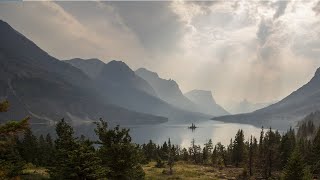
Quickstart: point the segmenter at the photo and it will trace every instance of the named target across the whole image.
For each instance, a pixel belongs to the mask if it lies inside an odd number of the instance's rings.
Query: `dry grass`
[[[149,180],[154,180],[185,179],[189,180],[200,179],[206,180],[227,179],[235,179],[235,177],[242,173],[242,169],[240,168],[225,168],[221,170],[214,168],[210,166],[197,165],[185,162],[180,161],[175,164],[176,165],[173,167],[173,171],[174,169],[173,175],[168,175],[167,173],[163,173],[163,171],[168,171],[168,167],[162,168],[156,168],[155,166],[156,162],[152,162],[144,166],[143,167],[144,170],[146,174],[146,179]]]
[[[39,167],[35,167],[31,166],[32,167],[29,167],[23,170],[23,176],[22,174],[21,179],[26,180],[42,180],[49,179],[49,177],[48,170],[44,168]]]

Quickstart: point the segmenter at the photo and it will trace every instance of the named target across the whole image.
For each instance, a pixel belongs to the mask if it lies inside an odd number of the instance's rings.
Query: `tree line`
[[[0,125],[0,178],[12,178],[21,175],[25,164],[30,163],[48,169],[51,179],[78,179],[82,180],[97,179],[144,179],[145,174],[141,166],[152,161],[157,161],[155,166],[159,168],[167,168],[163,173],[173,174],[175,162],[184,161],[205,166],[211,166],[219,169],[226,168],[243,168],[243,172],[237,179],[266,179],[305,180],[310,179],[320,174],[320,128],[315,127],[311,120],[301,123],[296,133],[291,127],[287,132],[281,133],[276,130],[262,128],[258,138],[252,136],[246,140],[244,136],[244,131],[240,129],[227,146],[220,143],[214,145],[211,139],[201,147],[193,139],[189,147],[185,148],[172,144],[170,139],[162,144],[156,144],[151,140],[147,143],[140,145],[133,143],[128,129],[117,127],[110,128],[107,122],[101,119],[95,123],[96,127],[94,131],[99,139],[95,142],[83,136],[75,137],[73,128],[63,119],[58,122],[55,127],[56,135],[54,139],[50,134],[35,136],[28,125],[29,117],[19,121],[13,121]],[[6,112],[10,104],[7,101],[0,103],[0,112]]]

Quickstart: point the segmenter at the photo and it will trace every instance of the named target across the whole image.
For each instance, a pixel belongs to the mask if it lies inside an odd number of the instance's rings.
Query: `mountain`
[[[249,113],[255,111],[259,109],[261,109],[275,103],[276,102],[268,103],[253,103],[245,99],[243,101],[236,103],[229,107],[228,111],[232,113],[232,114]]]
[[[45,128],[55,124],[56,121],[64,117],[67,121],[71,121],[75,125],[90,124],[101,117],[107,120],[112,124],[120,124],[157,123],[166,122],[167,118],[131,111],[124,108],[113,105],[110,101],[105,101],[104,95],[102,95],[96,87],[91,78],[78,69],[49,55],[35,44],[24,36],[12,28],[9,24],[0,20],[0,99],[8,99],[10,103],[10,108],[8,112],[0,114],[0,122],[11,119],[20,119],[28,115],[32,117],[31,125],[36,126],[42,126],[36,130],[46,131]]]
[[[237,122],[248,123],[261,126],[261,125],[277,127],[278,128],[286,128],[289,126],[295,126],[299,120],[303,119],[307,115],[320,109],[320,68],[318,68],[313,77],[309,82],[298,89],[280,101],[276,103],[251,113],[228,116],[217,117],[212,119],[230,122]]]
[[[177,107],[191,111],[195,111],[196,107],[194,103],[184,96],[180,89],[178,84],[173,80],[168,80],[160,78],[157,73],[148,70],[144,68],[140,68],[135,71],[136,74],[145,80],[152,86],[159,97],[160,98],[165,101]]]
[[[120,88],[127,88],[145,92],[153,96],[157,96],[153,88],[143,79],[138,76],[136,76],[134,72],[123,62],[114,60],[106,64],[102,61],[97,59],[88,59],[86,60],[78,58],[73,59],[64,61],[81,70],[92,78],[96,82],[101,86],[101,83],[111,85],[109,86]]]
[[[100,92],[106,96],[104,97],[114,104],[132,110],[145,113],[168,117],[171,120],[192,120],[202,118],[208,118],[208,116],[200,113],[186,111],[170,104],[162,100],[158,96],[158,94],[150,84],[145,80],[139,76],[122,61],[117,61],[113,60],[106,64],[104,62],[100,72],[93,79]],[[86,69],[91,69],[87,67],[92,67],[91,63],[94,61],[90,60],[86,60],[75,59],[64,61],[69,63],[85,72],[87,75]],[[81,63],[75,63],[75,61],[81,61]]]
[[[309,121],[313,122],[315,126],[315,127],[319,127],[320,123],[320,112],[319,110],[314,112],[313,112],[309,114],[300,121],[298,123],[299,128],[303,123],[309,124],[308,123]]]
[[[160,78],[158,74],[154,72],[150,71],[145,68],[139,68],[134,72],[139,76],[146,80],[154,89],[158,96],[163,100],[177,107],[190,111],[199,112],[216,116],[225,115],[230,114],[222,108],[222,107],[215,103],[215,102],[210,91],[206,91],[198,90],[191,91],[185,94],[183,94],[178,85],[175,81],[171,79],[167,80],[167,79]]]
[[[196,104],[199,109],[201,109],[201,112],[208,113],[206,114],[211,114],[217,116],[228,115],[229,113],[222,107],[216,103],[212,95],[211,91],[199,90],[193,90],[183,94],[188,98],[192,101],[192,102]]]
[[[77,68],[78,68],[88,75],[91,78],[96,78],[97,76],[101,71],[104,65],[104,62],[100,61],[99,59],[95,59],[95,58],[84,60],[79,58],[76,58],[66,61],[68,63]],[[90,63],[87,62],[91,61],[90,62]]]

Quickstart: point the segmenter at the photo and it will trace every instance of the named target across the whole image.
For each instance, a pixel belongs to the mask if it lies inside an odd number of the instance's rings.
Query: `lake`
[[[251,125],[244,124],[230,123],[226,123],[217,121],[209,120],[198,120],[194,122],[197,127],[194,131],[188,128],[192,123],[174,122],[169,122],[161,124],[153,125],[146,125],[126,126],[126,128],[130,128],[130,134],[132,137],[134,142],[140,144],[147,143],[150,139],[157,144],[161,144],[169,138],[171,139],[171,143],[179,145],[182,147],[189,147],[193,138],[197,144],[203,146],[210,139],[212,139],[213,143],[221,142],[223,145],[227,145],[230,143],[230,139],[234,137],[239,129],[243,130],[245,135],[245,139],[249,139],[251,135],[255,136],[258,139],[260,136],[261,129]]]

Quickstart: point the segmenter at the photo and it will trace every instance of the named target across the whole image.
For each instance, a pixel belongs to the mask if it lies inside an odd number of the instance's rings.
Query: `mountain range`
[[[211,91],[197,90],[193,90],[185,94],[183,94],[178,85],[174,80],[170,79],[169,80],[161,78],[156,72],[153,72],[144,68],[139,68],[134,72],[139,76],[147,81],[154,89],[157,95],[162,99],[172,105],[179,107],[189,111],[195,111],[216,116],[225,115],[230,114],[216,103],[212,96]]]
[[[45,127],[52,125],[58,120],[62,118],[72,122],[74,125],[89,124],[101,117],[107,120],[111,123],[120,124],[150,124],[166,122],[168,118],[159,116],[138,112],[115,105],[108,101],[104,94],[100,93],[101,90],[97,87],[90,77],[77,68],[74,67],[51,56],[41,49],[35,44],[24,36],[15,30],[6,22],[0,21],[0,98],[9,100],[10,104],[10,108],[8,112],[0,114],[0,121],[3,122],[7,120],[20,119],[26,116],[32,116],[32,125],[37,125]]]
[[[320,109],[320,68],[318,68],[313,77],[309,82],[298,89],[280,101],[264,108],[255,111],[251,113],[240,114],[236,115],[231,115],[212,118],[215,120],[219,120],[229,122],[236,122],[247,123],[262,126],[260,125],[269,126],[286,129],[289,126],[294,126],[302,119],[307,115]]]
[[[112,124],[153,124],[171,121],[186,121],[191,122],[198,119],[206,119],[213,116],[213,119],[227,122],[246,123],[257,125],[271,126],[279,128],[285,128],[289,125],[293,126],[306,115],[318,110],[320,106],[320,68],[316,71],[314,77],[306,84],[278,102],[250,113],[231,115],[213,99],[212,91],[194,90],[183,94],[177,82],[161,78],[158,74],[144,68],[134,71],[124,62],[114,60],[106,63],[98,59],[85,59],[78,58],[62,61],[51,56],[5,22],[0,20],[0,100],[9,99],[11,107],[8,112],[0,114],[0,122],[13,119],[20,119],[26,116],[32,116],[32,126],[40,126],[43,131],[63,117],[74,125],[90,124],[101,117],[105,119]]]
[[[251,102],[246,99],[243,100],[239,102],[234,102],[230,105],[229,105],[227,110],[231,113],[233,114],[250,113],[256,110],[261,109],[275,103],[277,101],[272,102],[256,103]]]

